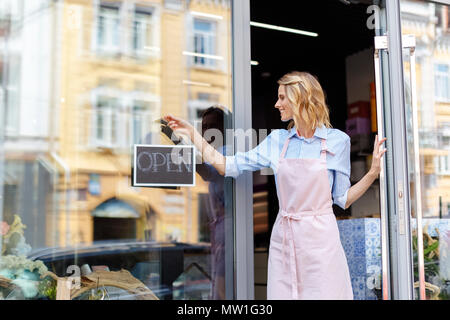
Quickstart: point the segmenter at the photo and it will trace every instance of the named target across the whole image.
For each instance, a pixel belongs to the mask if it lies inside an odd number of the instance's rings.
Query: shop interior
[[[288,71],[306,71],[316,75],[325,92],[332,126],[347,133],[351,138],[351,181],[352,185],[361,179],[370,167],[376,128],[376,111],[374,95],[374,76],[373,45],[375,30],[368,29],[367,22],[370,16],[366,9],[371,1],[350,1],[332,0],[310,1],[294,1],[282,0],[275,2],[271,1],[251,0],[251,21],[317,33],[315,37],[252,26],[251,31],[252,77],[252,125],[255,130],[286,128],[287,124],[280,120],[279,111],[274,108],[277,98],[277,80]],[[267,263],[267,255],[272,227],[278,212],[278,202],[273,175],[264,175],[254,172],[254,230],[255,260],[255,299],[265,299]],[[362,197],[346,210],[333,206],[337,219],[353,219],[369,217],[375,218],[379,217],[379,188],[377,180]]]

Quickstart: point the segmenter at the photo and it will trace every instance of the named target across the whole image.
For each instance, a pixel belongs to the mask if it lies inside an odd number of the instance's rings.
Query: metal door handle
[[[389,285],[388,262],[388,256],[387,247],[388,243],[387,234],[387,221],[386,198],[385,167],[385,157],[382,157],[381,169],[379,177],[380,193],[380,202],[381,244],[382,266],[382,296],[383,300],[389,300]],[[374,55],[375,77],[376,104],[377,110],[377,125],[378,137],[381,139],[384,135],[384,130],[383,121],[384,117],[383,112],[384,111],[383,104],[383,99],[381,91],[382,85],[381,76],[380,51],[385,48],[383,45],[382,37],[375,37],[375,51]]]
[[[420,171],[420,164],[418,124],[418,115],[416,85],[415,54],[416,43],[414,35],[404,35],[402,38],[402,48],[409,48],[410,58],[410,69],[411,97],[413,124],[414,154],[415,175],[416,187],[415,185],[416,208],[416,216],[418,235],[417,234],[418,247],[419,288],[421,301],[425,299],[425,283],[424,268],[423,245],[422,222],[422,213]],[[385,159],[383,158],[380,175],[380,189],[381,223],[382,232],[381,237],[382,243],[383,299],[388,299],[387,288],[386,284],[388,278],[387,271],[387,257],[386,210],[385,183]],[[380,54],[381,50],[388,50],[388,45],[387,36],[377,36],[375,39],[375,53],[374,57],[375,65],[376,94],[377,108],[377,123],[379,136],[383,136],[383,108],[381,90],[381,77]]]

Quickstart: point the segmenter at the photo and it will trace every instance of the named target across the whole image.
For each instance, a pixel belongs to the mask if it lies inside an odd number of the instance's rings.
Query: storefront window
[[[0,299],[55,299],[57,282],[67,280],[73,283],[68,296],[73,299],[233,299],[233,237],[233,225],[231,180],[225,179],[206,163],[197,162],[195,187],[135,187],[132,180],[134,144],[172,145],[176,143],[160,120],[165,115],[170,114],[188,119],[200,129],[205,126],[222,130],[230,128],[232,112],[231,41],[231,1],[79,0],[0,1],[0,41],[3,49],[0,58],[1,85],[0,90],[2,122],[1,128],[0,189],[3,200],[0,204]],[[218,149],[225,150],[226,140]]]
[[[408,138],[408,165],[410,180],[412,219],[412,234],[414,265],[414,277],[415,299],[450,300],[450,218],[448,207],[450,201],[449,184],[450,124],[448,116],[450,105],[449,67],[450,63],[450,39],[449,6],[425,1],[405,1],[401,2],[402,35],[414,35],[416,40],[415,59],[417,110],[416,118],[419,125],[415,128],[413,121],[413,108],[411,79],[411,50],[404,50],[405,89]],[[419,231],[423,235],[423,259],[424,289],[423,296],[419,293],[421,265],[419,258]],[[414,130],[418,130],[418,150],[414,145]],[[421,209],[422,223],[422,231],[418,226],[419,209]],[[420,189],[417,193],[418,185],[417,173],[420,177]],[[419,156],[419,163],[415,162],[415,151]]]

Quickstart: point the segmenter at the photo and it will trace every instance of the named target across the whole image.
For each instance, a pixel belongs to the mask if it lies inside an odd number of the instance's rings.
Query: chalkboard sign
[[[195,186],[195,146],[183,146],[179,145],[175,146],[159,145],[134,145],[134,159],[133,186],[140,187],[170,187]]]

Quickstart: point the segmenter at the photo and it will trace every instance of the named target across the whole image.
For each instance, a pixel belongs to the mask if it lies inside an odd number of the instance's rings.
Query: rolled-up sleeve
[[[335,156],[338,157],[336,163],[338,164],[334,172],[334,179],[332,191],[333,203],[344,209],[347,201],[348,190],[349,190],[351,186],[350,179],[351,161],[350,163],[350,139],[346,134],[344,142],[341,145],[344,147],[338,152],[337,152]]]
[[[249,151],[245,152],[238,152],[233,156],[226,156],[225,171],[225,176],[230,177],[236,177],[240,175],[243,171],[254,171],[259,170],[263,168],[270,167],[271,163],[270,155],[270,151],[271,147],[273,147],[271,142],[272,138],[272,133],[264,139],[260,144],[253,149]]]
[[[225,176],[228,177],[236,177],[239,175],[239,171],[238,167],[236,163],[236,156],[226,156],[225,159]]]

